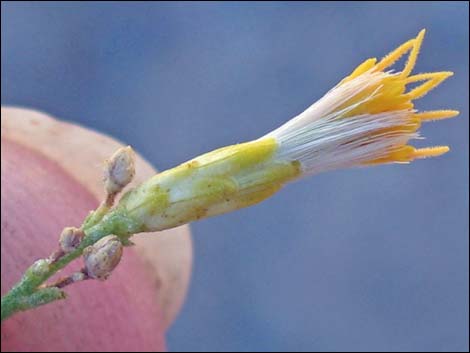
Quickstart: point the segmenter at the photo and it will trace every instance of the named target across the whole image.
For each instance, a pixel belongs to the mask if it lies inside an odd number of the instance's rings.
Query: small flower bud
[[[42,259],[35,261],[31,267],[29,268],[30,274],[37,276],[41,276],[47,273],[50,269],[50,263],[51,262],[46,259]]]
[[[121,242],[117,236],[113,235],[109,235],[101,239],[91,246],[85,248],[84,253],[85,268],[88,276],[95,279],[104,280],[110,275],[113,270],[118,264],[121,258],[123,247]]]
[[[118,149],[107,162],[104,178],[105,189],[108,194],[115,194],[120,192],[132,179],[135,173],[135,167],[133,149],[129,146]]]
[[[77,228],[73,227],[65,227],[60,236],[59,243],[60,247],[64,253],[68,253],[71,252],[77,248],[81,241],[84,236],[84,235],[83,231]]]

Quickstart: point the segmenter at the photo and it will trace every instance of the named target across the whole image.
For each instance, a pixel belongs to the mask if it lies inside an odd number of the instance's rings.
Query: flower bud
[[[84,256],[85,268],[89,277],[101,280],[105,280],[111,273],[118,264],[121,258],[123,246],[118,237],[114,235],[111,235],[104,237],[91,246],[87,247],[83,252]]]
[[[50,269],[50,263],[51,262],[46,259],[40,259],[36,261],[35,261],[28,270],[29,274],[33,275],[34,276],[42,276],[46,274]]]
[[[84,235],[83,231],[77,228],[73,227],[65,227],[60,236],[59,243],[60,247],[64,253],[68,253],[71,252],[77,248],[81,241],[84,236]]]
[[[105,172],[104,179],[105,189],[108,194],[115,194],[120,192],[131,181],[134,176],[135,172],[134,154],[131,146],[119,148],[107,162]]]

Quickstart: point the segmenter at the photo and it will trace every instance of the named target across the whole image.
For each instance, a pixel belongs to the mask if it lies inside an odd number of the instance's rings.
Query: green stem
[[[55,287],[51,287],[49,288],[45,288],[39,289],[30,295],[26,296],[22,296],[15,292],[11,291],[4,296],[1,300],[1,319],[2,321],[17,312],[31,309],[51,302],[57,300],[63,299],[66,297],[65,293],[61,290]]]
[[[120,231],[122,239],[125,239],[129,234],[122,232],[123,225],[130,229],[131,228],[127,219],[122,217],[118,212],[112,212],[101,219],[99,223],[95,224],[91,222],[86,225],[90,228],[84,229],[85,236],[77,249],[61,257],[55,262],[51,264],[48,260],[42,259],[37,261],[27,269],[22,278],[1,300],[1,319],[2,321],[17,312],[34,308],[51,302],[57,300],[65,298],[65,293],[58,288],[54,287],[38,288],[52,276],[71,262],[82,255],[84,249],[89,246],[95,243],[100,239],[107,235],[116,233]]]

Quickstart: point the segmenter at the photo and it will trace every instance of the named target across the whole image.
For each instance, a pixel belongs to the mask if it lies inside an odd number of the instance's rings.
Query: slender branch
[[[29,295],[19,295],[18,292],[11,291],[1,298],[1,321],[20,311],[24,311],[58,300],[65,299],[66,295],[63,291],[55,287],[37,289],[36,291]]]
[[[92,245],[105,236],[111,234],[107,228],[99,224],[84,232],[86,235],[77,249],[58,258],[55,262],[51,262],[50,259],[42,259],[37,261],[27,269],[21,280],[1,299],[1,319],[2,321],[18,311],[26,310],[52,302],[52,301],[65,298],[65,293],[56,287],[38,288],[40,286],[52,276],[71,262],[82,255],[85,248]]]
[[[46,285],[44,285],[44,289],[45,288],[55,287],[60,289],[72,284],[75,283],[86,280],[91,278],[88,274],[88,273],[85,267],[79,271],[72,274],[66,277],[59,278],[58,280],[50,284]]]
[[[65,228],[59,239],[59,249],[55,251],[47,258],[38,260],[26,270],[21,280],[6,294],[1,299],[1,317],[2,321],[17,312],[27,310],[58,300],[65,298],[65,293],[60,289],[82,280],[93,278],[102,280],[106,279],[120,260],[122,244],[130,243],[128,239],[136,229],[133,222],[124,216],[121,210],[112,208],[116,196],[131,180],[134,174],[134,165],[132,149],[126,147],[118,150],[107,162],[107,169],[105,173],[105,183],[106,197],[96,210],[90,213],[83,223],[80,229],[69,227]],[[90,269],[85,268],[78,272],[50,284],[46,284],[47,280],[74,260],[85,254],[85,266],[90,266]],[[112,234],[116,234],[108,239],[103,238]]]

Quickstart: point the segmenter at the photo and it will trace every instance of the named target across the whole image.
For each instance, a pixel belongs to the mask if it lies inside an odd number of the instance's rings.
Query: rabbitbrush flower
[[[424,35],[424,29],[417,37],[406,42],[379,61],[374,58],[365,61],[319,100],[302,113],[275,130],[256,140],[222,148],[195,158],[172,169],[159,173],[126,193],[113,208],[115,196],[129,183],[134,174],[133,154],[131,148],[122,148],[108,161],[105,176],[106,199],[86,218],[80,229],[66,228],[60,242],[60,248],[47,259],[39,260],[28,269],[20,282],[2,298],[2,320],[21,310],[27,310],[65,297],[60,289],[72,283],[92,278],[105,279],[119,262],[123,245],[130,245],[129,237],[136,233],[163,230],[206,217],[228,212],[255,204],[273,195],[287,183],[310,175],[336,169],[390,163],[408,163],[415,159],[438,156],[450,150],[446,145],[417,149],[407,143],[419,137],[418,130],[422,122],[452,117],[459,113],[453,110],[443,110],[419,112],[414,108],[414,101],[423,96],[453,73],[447,72],[412,74]],[[46,280],[82,254],[85,258],[85,267],[80,271],[47,285]],[[403,69],[395,72],[389,68],[407,52],[408,57]]]
[[[459,113],[453,110],[444,110],[417,112],[413,101],[423,96],[453,73],[441,72],[412,74],[425,32],[423,29],[417,37],[406,42],[378,62],[374,57],[364,62],[319,100],[302,113],[275,130],[256,140],[219,149],[203,155],[156,175],[123,197],[116,211],[134,225],[122,231],[129,233],[167,229],[205,217],[224,213],[255,204],[272,195],[288,182],[310,175],[334,169],[389,163],[407,163],[415,159],[438,156],[450,150],[447,146],[440,146],[417,149],[407,143],[411,140],[419,137],[418,130],[422,122],[452,117]],[[407,61],[403,69],[396,72],[389,69],[392,64],[409,52]],[[410,89],[406,86],[419,82],[418,86]]]

